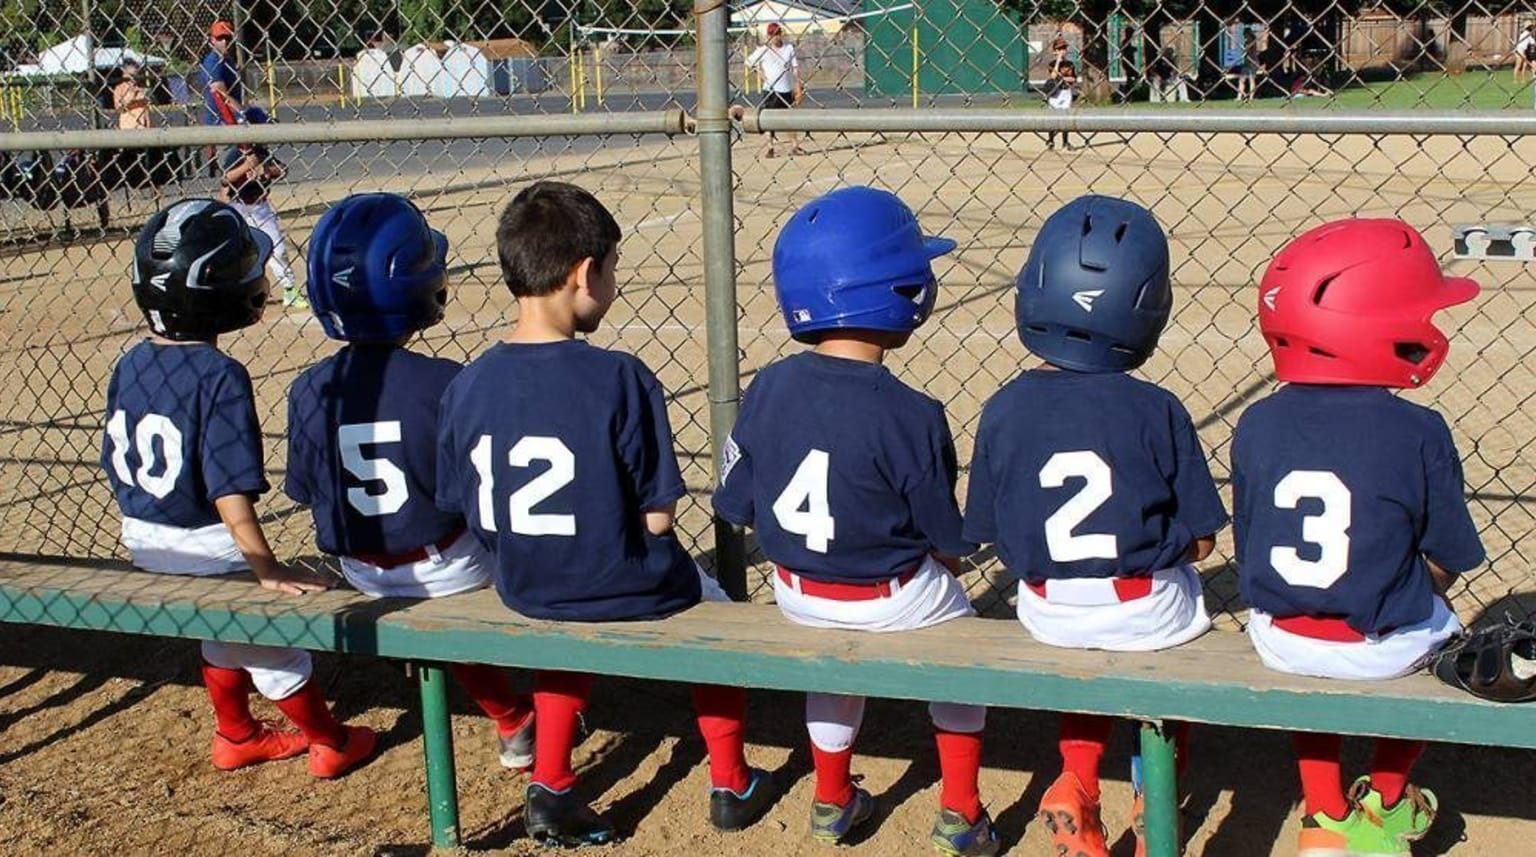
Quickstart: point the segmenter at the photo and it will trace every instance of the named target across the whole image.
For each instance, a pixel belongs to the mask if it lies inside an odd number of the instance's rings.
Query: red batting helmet
[[[1416,229],[1397,219],[1345,219],[1319,226],[1292,240],[1271,262],[1260,284],[1259,327],[1272,353],[1277,378],[1284,382],[1418,387],[1430,381],[1448,353],[1448,338],[1431,323],[1434,312],[1472,299],[1480,288],[1470,279],[1444,277],[1433,253]]]

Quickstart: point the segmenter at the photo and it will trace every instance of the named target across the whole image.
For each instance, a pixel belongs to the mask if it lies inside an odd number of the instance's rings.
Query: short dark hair
[[[582,188],[565,182],[541,181],[527,187],[514,197],[501,214],[496,231],[497,252],[504,280],[514,297],[534,297],[549,294],[557,290],[575,265],[590,257],[600,265],[616,247],[623,235],[618,223],[597,198]]]

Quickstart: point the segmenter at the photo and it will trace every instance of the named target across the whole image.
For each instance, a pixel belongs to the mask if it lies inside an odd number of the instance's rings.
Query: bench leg
[[[1140,738],[1144,792],[1144,821],[1148,857],[1175,857],[1179,854],[1178,793],[1175,740],[1170,725],[1159,722],[1146,722],[1141,725]]]
[[[456,848],[460,845],[459,824],[454,758],[447,693],[447,676],[444,669],[438,665],[416,664],[420,687],[427,789],[433,846],[437,848]]]

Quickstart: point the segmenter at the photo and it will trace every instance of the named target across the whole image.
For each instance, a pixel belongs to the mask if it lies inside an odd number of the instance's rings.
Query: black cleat
[[[618,839],[616,831],[587,805],[579,800],[571,791],[557,792],[539,784],[532,784],[527,788],[524,812],[525,825],[531,838],[543,844],[571,848],[612,843]]]
[[[764,770],[752,769],[748,786],[742,794],[723,788],[712,789],[710,797],[710,821],[716,829],[727,832],[740,831],[752,825],[772,806],[778,794],[776,786],[770,774]]]

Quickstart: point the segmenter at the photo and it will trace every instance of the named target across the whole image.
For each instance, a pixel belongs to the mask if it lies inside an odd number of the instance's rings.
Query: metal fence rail
[[[540,177],[568,177],[599,194],[625,227],[626,290],[597,342],[637,352],[671,390],[671,417],[690,492],[679,525],[695,552],[743,594],[765,598],[762,557],[707,513],[713,461],[755,370],[792,348],[776,315],[769,272],[773,236],[793,208],[840,183],[864,182],[893,188],[918,210],[926,228],[957,237],[962,249],[941,264],[942,293],[933,320],[891,362],[904,379],[944,400],[965,462],[982,402],[1028,359],[1013,337],[1010,284],[1039,224],[1057,205],[1088,191],[1133,197],[1156,211],[1173,241],[1178,306],[1161,351],[1144,373],[1178,393],[1193,413],[1221,478],[1235,418],[1272,384],[1252,316],[1252,282],[1286,238],[1325,218],[1355,214],[1404,216],[1449,257],[1453,225],[1529,223],[1536,192],[1536,121],[1526,84],[1492,48],[1518,36],[1520,20],[1477,6],[1412,8],[1371,20],[1300,0],[1275,12],[1151,3],[1108,13],[1071,3],[1031,10],[975,0],[869,6],[857,15],[784,22],[801,51],[805,101],[795,110],[759,110],[762,68],[745,68],[771,23],[725,5],[610,5],[592,15],[548,19],[545,6],[425,2],[435,24],[361,1],[306,5],[294,22],[254,15],[235,21],[245,101],[271,107],[278,125],[207,126],[192,66],[208,52],[214,5],[153,3],[46,4],[41,21],[11,20],[33,48],[86,36],[82,51],[130,49],[146,57],[150,128],[108,129],[123,114],[88,98],[116,93],[113,64],[46,78],[1,71],[0,212],[0,551],[91,557],[116,555],[115,517],[98,469],[102,389],[113,360],[142,330],[127,287],[128,235],[164,197],[217,194],[208,157],[240,141],[268,144],[291,168],[272,193],[301,282],[307,232],[327,205],[355,190],[407,192],[451,238],[454,295],[447,323],[422,339],[422,348],[462,360],[476,355],[510,319],[513,303],[499,283],[492,239],[496,214],[516,188]],[[1464,617],[1530,603],[1506,598],[1536,589],[1522,543],[1536,530],[1532,357],[1536,344],[1536,279],[1527,265],[1456,263],[1486,285],[1482,298],[1447,315],[1455,332],[1449,366],[1429,389],[1413,394],[1449,415],[1468,466],[1469,491],[1493,559],[1454,593]],[[230,339],[229,349],[253,369],[274,474],[285,458],[282,398],[294,375],[331,348],[307,314],[272,308],[265,324]],[[56,199],[43,205],[29,182],[61,165],[76,192],[105,166],[149,149],[176,154],[174,177],[137,186],[116,181],[90,217]],[[275,495],[263,504],[277,550],[298,562],[318,562],[305,513]],[[1224,64],[1252,33],[1268,54],[1253,106],[1233,99],[1238,75]],[[1067,61],[1079,67],[1086,109],[1042,110],[1041,78]],[[1206,571],[1210,603],[1230,626],[1241,620],[1227,544]],[[1009,597],[994,558],[983,554],[969,583],[983,610],[1002,612]],[[445,36],[473,47],[488,64],[464,66]],[[1327,84],[1327,96],[1284,89],[1280,81]],[[1288,42],[1287,28],[1306,17],[1307,41]],[[385,30],[397,40],[362,50],[371,33]],[[766,158],[765,133],[781,137],[775,159]]]

